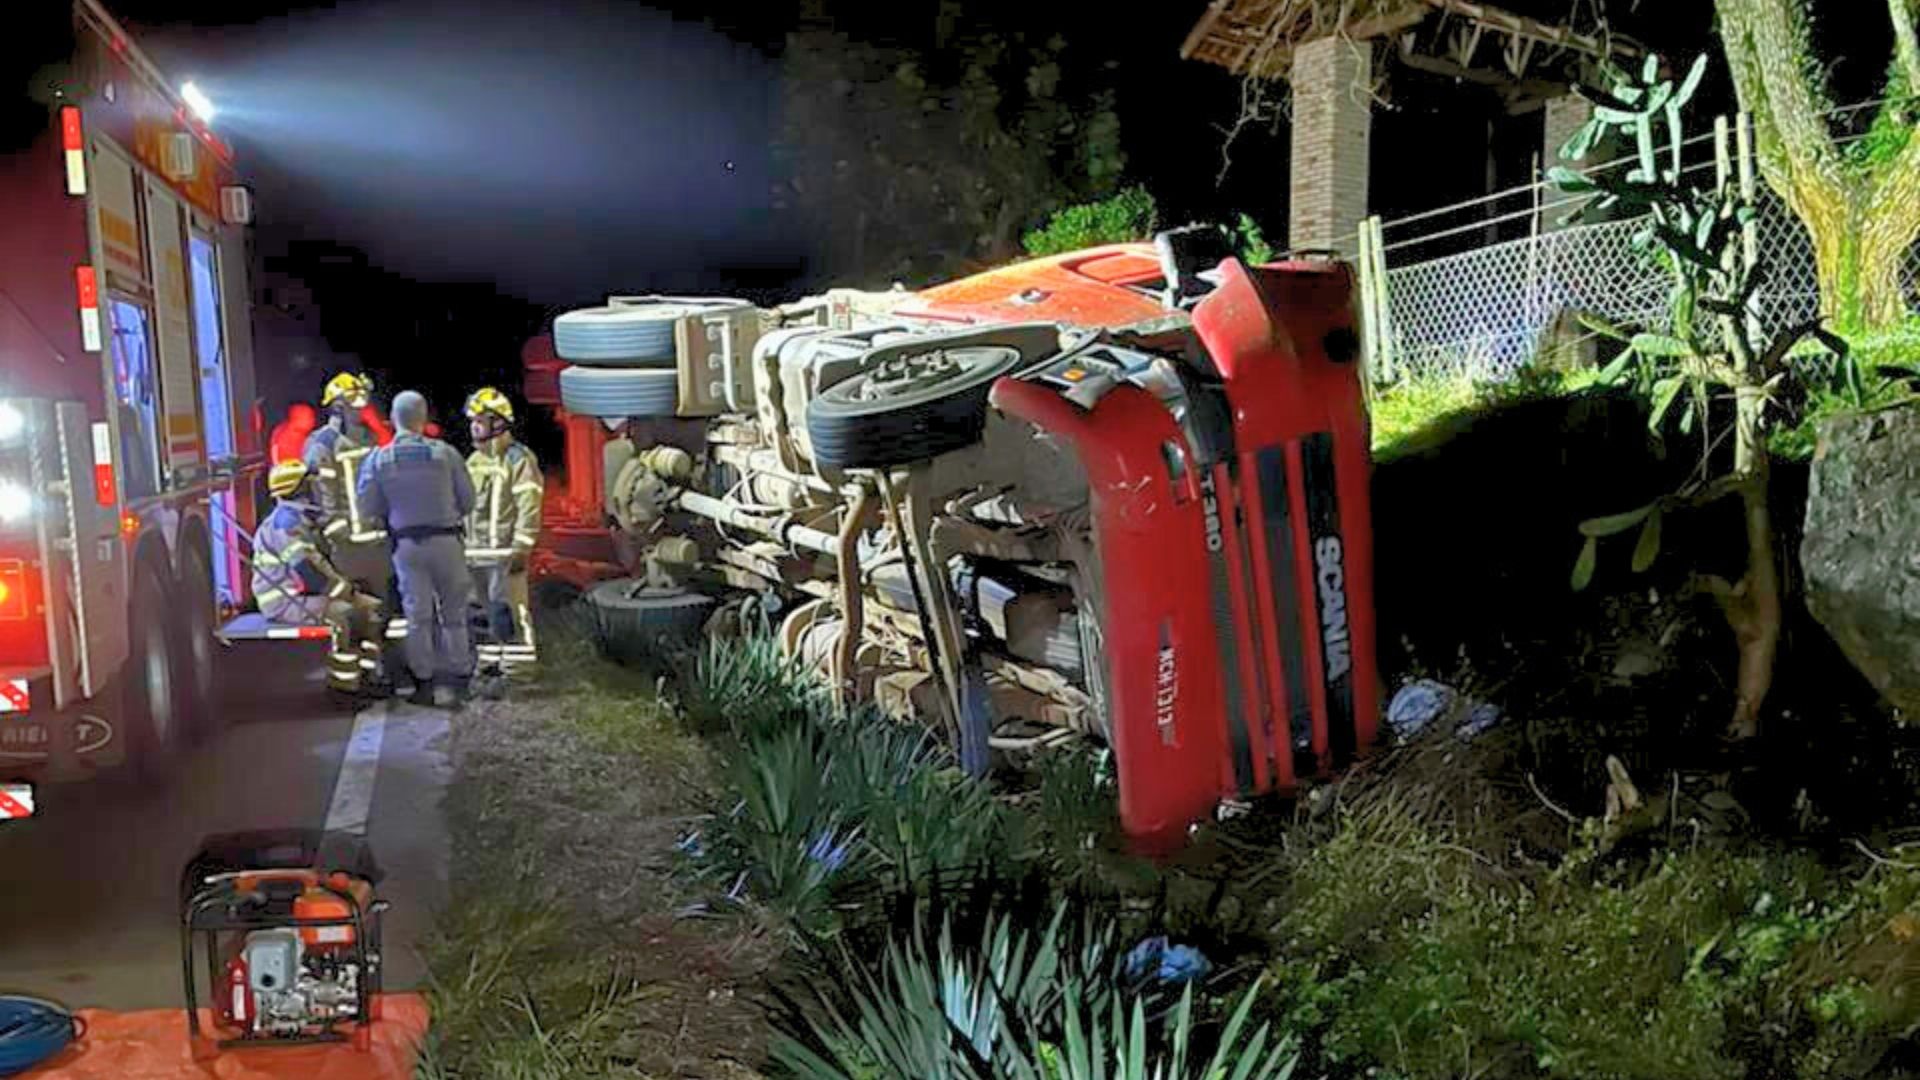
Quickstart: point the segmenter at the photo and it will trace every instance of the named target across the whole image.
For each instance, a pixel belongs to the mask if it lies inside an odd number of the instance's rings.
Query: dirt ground
[[[778,955],[778,945],[748,919],[705,917],[673,874],[676,840],[697,823],[708,799],[706,749],[680,730],[656,688],[594,657],[585,643],[558,635],[543,644],[543,672],[496,702],[477,701],[454,719],[447,814],[451,848],[451,903],[428,955],[434,975],[435,1036],[427,1076],[750,1077],[765,1057],[766,1032],[760,995]]]

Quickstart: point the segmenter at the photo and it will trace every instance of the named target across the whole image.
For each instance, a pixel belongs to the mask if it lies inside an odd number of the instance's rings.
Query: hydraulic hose
[[[50,1002],[23,996],[0,996],[0,1076],[13,1076],[51,1059],[83,1034],[84,1027],[81,1021],[66,1010]]]

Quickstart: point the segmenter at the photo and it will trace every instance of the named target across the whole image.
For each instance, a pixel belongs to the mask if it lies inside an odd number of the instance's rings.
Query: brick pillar
[[[1543,176],[1557,164],[1579,169],[1582,163],[1560,157],[1560,149],[1590,118],[1593,106],[1587,101],[1573,93],[1546,101],[1544,109],[1543,139],[1540,159]],[[1574,207],[1562,206],[1542,213],[1540,225],[1544,231],[1563,227],[1562,220]],[[1548,204],[1564,200],[1569,196],[1549,184],[1541,193],[1542,200]],[[1589,165],[1605,160],[1607,155],[1597,146],[1583,163]]]
[[[1289,247],[1336,247],[1349,256],[1355,253],[1354,233],[1368,210],[1368,180],[1371,109],[1371,52],[1368,45],[1330,37],[1305,43],[1294,54],[1290,80],[1293,94]]]

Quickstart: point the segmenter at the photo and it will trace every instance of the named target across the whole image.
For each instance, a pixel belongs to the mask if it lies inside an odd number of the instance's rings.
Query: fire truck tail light
[[[0,560],[0,622],[12,622],[26,619],[29,615],[23,565],[19,560]]]
[[[65,106],[60,109],[61,130],[66,170],[67,193],[71,195],[84,195],[88,191],[84,153],[84,140],[80,109],[75,106]]]
[[[124,537],[133,537],[139,533],[141,526],[140,518],[132,513],[123,513],[120,520],[120,529]]]

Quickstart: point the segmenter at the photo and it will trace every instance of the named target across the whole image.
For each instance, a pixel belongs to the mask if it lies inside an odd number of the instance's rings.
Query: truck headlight
[[[25,416],[13,405],[6,402],[0,402],[0,445],[4,445],[19,437],[25,429]]]
[[[8,481],[0,481],[0,524],[9,525],[18,524],[26,520],[33,510],[33,501],[30,491],[24,486]]]

